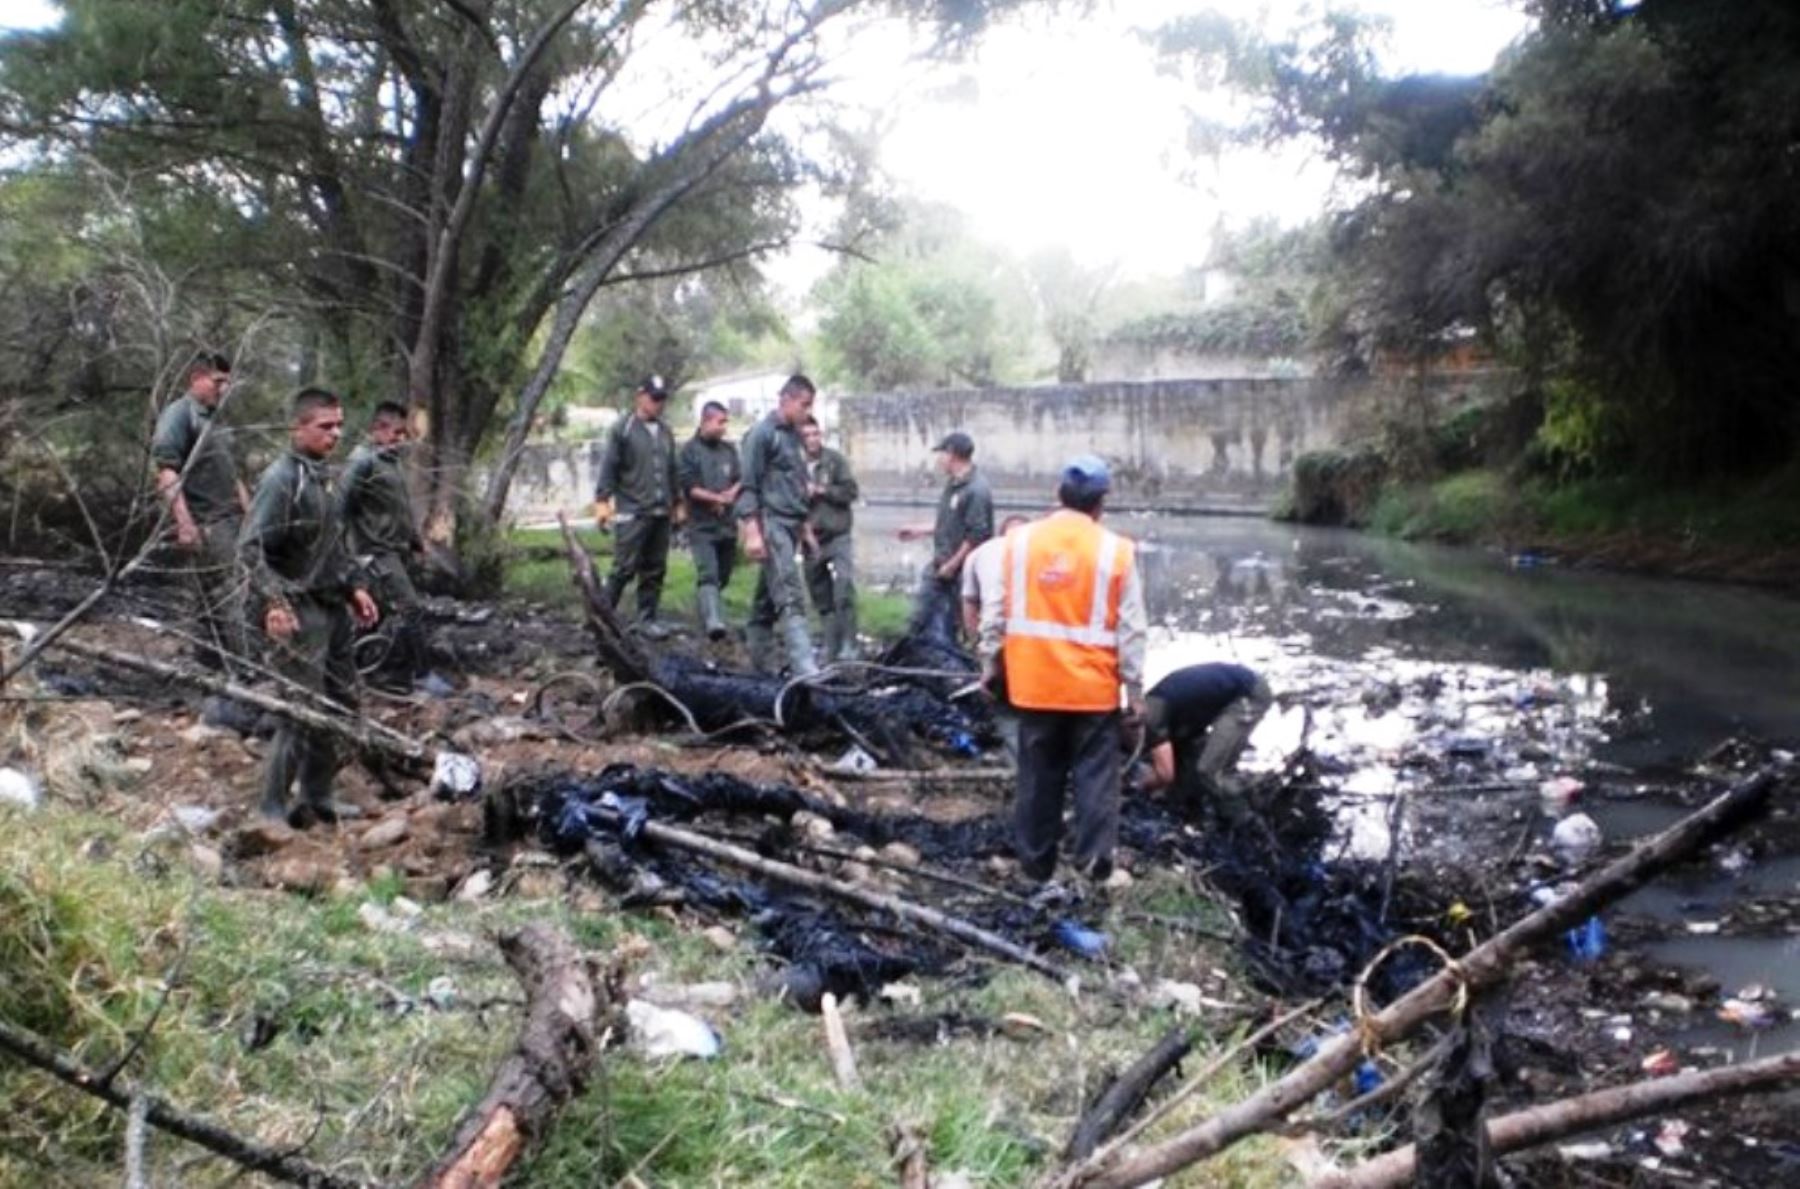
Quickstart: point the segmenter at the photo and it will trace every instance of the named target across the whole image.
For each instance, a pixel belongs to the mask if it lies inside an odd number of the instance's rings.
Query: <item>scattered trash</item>
[[[1735,997],[1724,1000],[1717,1012],[1718,1019],[1747,1030],[1758,1030],[1772,1026],[1777,1020],[1777,1013],[1767,1003]]]
[[[1690,1014],[1695,1006],[1693,999],[1680,994],[1669,992],[1652,992],[1645,995],[1640,1003],[1647,1009],[1681,1015]]]
[[[441,699],[450,697],[455,691],[453,684],[447,679],[435,671],[430,671],[415,681],[414,686],[416,691],[432,698]]]
[[[1564,1160],[1575,1162],[1599,1161],[1610,1158],[1614,1152],[1613,1145],[1604,1141],[1586,1141],[1563,1145],[1559,1145],[1556,1150]]]
[[[831,770],[836,772],[858,774],[864,774],[876,771],[879,767],[879,762],[859,745],[852,744],[835,763],[831,764]]]
[[[1664,1077],[1672,1075],[1680,1071],[1680,1061],[1672,1051],[1666,1047],[1655,1050],[1642,1061],[1640,1067],[1645,1074],[1652,1077]]]
[[[1743,846],[1724,850],[1718,857],[1717,864],[1720,869],[1728,874],[1738,874],[1750,868],[1752,864],[1752,859],[1748,851]]]
[[[691,1056],[706,1059],[716,1057],[722,1049],[722,1040],[710,1024],[687,1012],[658,1006],[641,999],[632,999],[627,1004],[626,1010],[632,1044],[647,1057]]]
[[[1679,1119],[1670,1119],[1664,1121],[1652,1143],[1663,1156],[1672,1157],[1682,1154],[1685,1150],[1684,1140],[1691,1130],[1690,1125]]]
[[[1373,1091],[1383,1083],[1384,1077],[1373,1061],[1365,1059],[1353,1072],[1353,1092],[1358,1097]]]
[[[14,805],[27,809],[35,809],[41,804],[42,796],[41,784],[36,778],[20,769],[8,766],[0,768],[0,803]]]
[[[1560,820],[1552,832],[1552,843],[1565,864],[1572,865],[1581,863],[1598,851],[1604,840],[1599,825],[1585,813],[1576,813]]]
[[[1171,1008],[1179,1015],[1199,1015],[1202,1009],[1203,999],[1201,988],[1192,983],[1163,979],[1157,981],[1150,989],[1148,998],[1153,1007]]]
[[[879,997],[894,1004],[918,1008],[922,1002],[922,993],[916,985],[908,982],[893,982],[883,986],[878,993]]]
[[[1539,792],[1547,808],[1557,810],[1565,808],[1580,796],[1586,787],[1583,781],[1568,776],[1560,776],[1543,781],[1539,787]]]
[[[481,788],[481,768],[475,758],[457,752],[439,751],[435,756],[430,788],[433,795],[446,800],[458,800],[472,797]]]
[[[1714,921],[1693,920],[1685,923],[1686,932],[1692,935],[1710,936],[1720,934],[1722,927],[1722,922]]]
[[[457,991],[454,981],[448,976],[437,976],[429,982],[425,996],[426,1000],[439,1011],[449,1010],[453,1005],[457,997]]]
[[[1066,948],[1086,958],[1096,959],[1104,955],[1109,945],[1109,939],[1106,933],[1091,929],[1070,918],[1061,918],[1054,923],[1052,931],[1057,942]]]
[[[1582,924],[1568,931],[1565,936],[1571,955],[1579,962],[1592,962],[1603,956],[1607,948],[1607,935],[1601,918],[1596,915],[1589,918]]]

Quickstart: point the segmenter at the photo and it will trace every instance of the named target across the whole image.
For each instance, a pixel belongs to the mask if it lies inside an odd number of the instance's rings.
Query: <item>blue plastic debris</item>
[[[978,757],[981,753],[981,748],[974,738],[967,732],[958,730],[951,732],[946,744],[953,753],[965,757]]]
[[[1381,1085],[1384,1079],[1378,1067],[1371,1061],[1365,1060],[1355,1070],[1353,1076],[1354,1093],[1359,1097],[1371,1092]]]
[[[1058,943],[1066,948],[1087,958],[1098,958],[1104,954],[1109,944],[1109,938],[1105,933],[1091,929],[1071,919],[1064,918],[1056,921],[1053,927],[1053,934]]]
[[[1565,933],[1566,941],[1572,956],[1579,962],[1595,961],[1603,955],[1607,947],[1607,937],[1602,919],[1597,915]]]

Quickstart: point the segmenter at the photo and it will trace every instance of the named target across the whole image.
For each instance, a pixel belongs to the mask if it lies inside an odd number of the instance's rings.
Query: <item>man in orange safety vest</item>
[[[1098,524],[1111,479],[1105,461],[1082,455],[1062,469],[1057,512],[1012,530],[1005,538],[1003,630],[981,632],[984,640],[999,642],[998,656],[983,656],[991,678],[1003,667],[1008,699],[1019,715],[1018,770],[1014,814],[1015,848],[1024,877],[1041,885],[1055,874],[1066,785],[1074,796],[1073,864],[1083,878],[1103,882],[1112,871],[1121,781],[1121,701],[1134,722],[1142,719],[1146,617],[1134,543]]]

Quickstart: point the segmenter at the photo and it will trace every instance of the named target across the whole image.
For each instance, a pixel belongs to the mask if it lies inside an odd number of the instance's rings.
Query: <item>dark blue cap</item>
[[[1081,455],[1069,461],[1062,470],[1062,483],[1078,495],[1106,494],[1110,489],[1110,471],[1106,462],[1096,455]]]

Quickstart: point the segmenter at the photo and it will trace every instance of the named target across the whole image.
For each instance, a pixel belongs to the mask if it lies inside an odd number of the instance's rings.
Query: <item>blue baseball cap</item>
[[[1081,455],[1069,461],[1064,467],[1062,473],[1062,483],[1079,495],[1106,494],[1110,489],[1110,469],[1102,458],[1092,455]]]

